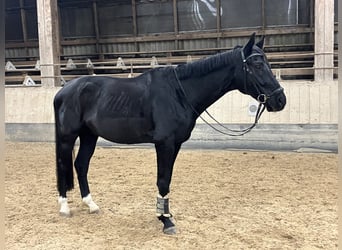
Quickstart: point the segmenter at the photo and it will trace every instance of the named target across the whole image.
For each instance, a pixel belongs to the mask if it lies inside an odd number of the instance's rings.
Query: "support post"
[[[137,26],[137,15],[136,0],[131,0],[132,8],[132,14],[133,30],[133,35],[136,39],[138,33]],[[135,51],[139,51],[139,46],[137,41],[135,40],[134,44],[135,48]]]
[[[221,13],[222,15],[221,10],[221,0],[217,0],[216,3],[216,14],[217,12],[216,21],[216,32],[219,34],[216,40],[216,48],[220,48],[222,47],[221,44],[221,35],[220,37],[221,31]]]
[[[61,86],[60,73],[60,49],[58,17],[58,10],[57,1],[53,0],[37,0],[38,31],[39,39],[39,50],[40,58],[41,74],[41,78],[42,86],[47,87]]]
[[[315,81],[321,82],[324,81],[333,81],[333,71],[334,63],[333,65],[334,53],[334,0],[315,0],[315,60],[314,67],[315,77]]]
[[[28,40],[27,29],[26,10],[25,12],[24,0],[20,0],[19,5],[20,3],[20,8],[21,18],[22,28],[24,44],[25,44],[26,44]],[[28,56],[28,49],[25,45],[25,56]]]
[[[178,50],[179,48],[179,39],[178,41],[177,37],[179,33],[178,15],[178,11],[177,0],[173,0],[173,25],[174,29],[173,29],[175,37],[175,41],[174,39],[175,45],[175,50]]]

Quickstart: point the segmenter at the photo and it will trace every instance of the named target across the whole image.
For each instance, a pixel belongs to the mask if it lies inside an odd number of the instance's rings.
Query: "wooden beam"
[[[20,0],[20,8],[21,20],[22,26],[23,38],[24,42],[27,42],[28,38],[27,40],[27,26],[26,15],[24,7],[24,0]]]
[[[219,33],[221,32],[221,0],[216,0],[216,16],[217,14],[216,19],[216,32]],[[217,41],[215,42],[217,42],[216,46],[219,47],[221,46],[220,43],[221,38],[219,37],[217,37]]]
[[[93,0],[92,8],[93,12],[94,27],[96,40],[96,50],[99,55],[99,58],[103,59],[103,56],[100,44],[99,45],[100,35],[99,28],[98,15],[97,4],[96,0]]]
[[[137,28],[137,16],[136,1],[134,0],[132,0],[131,5],[132,3],[132,17],[133,29],[133,33],[134,37],[136,37],[138,33]],[[135,51],[139,51],[139,47],[137,41],[133,40],[135,41],[133,41],[135,45],[134,48],[135,46]]]
[[[178,34],[179,30],[178,23],[178,9],[177,2],[178,2],[177,0],[173,0],[173,16],[174,32],[176,34]]]
[[[52,87],[60,85],[60,78],[58,77],[60,74],[59,57],[60,59],[59,35],[58,14],[57,1],[53,0],[37,0],[38,29],[39,41],[39,47],[40,59],[41,71],[42,85],[45,87]]]
[[[153,35],[140,36],[128,37],[120,37],[100,39],[100,43],[118,43],[137,42],[160,41],[169,41],[177,39],[180,40],[203,39],[208,39],[212,38],[215,39],[218,37],[222,38],[233,37],[246,37],[250,36],[255,29],[250,30],[225,30],[218,33],[214,31],[188,33],[170,34],[161,34],[157,36]],[[309,33],[313,32],[313,28],[303,27],[299,27],[297,26],[295,27],[268,28],[264,33],[262,30],[256,30],[257,35],[263,34],[267,35],[288,34],[298,34]],[[68,41],[63,41],[63,44],[79,44],[80,40]]]
[[[28,39],[27,30],[27,24],[26,13],[24,7],[24,0],[20,0],[19,4],[20,4],[21,23],[23,35],[23,39],[24,43],[26,43]],[[25,55],[28,55],[28,48],[25,47]]]
[[[26,42],[6,42],[5,47],[6,49],[21,48],[25,47],[29,48],[38,47],[39,44],[38,41],[30,41]]]
[[[334,37],[334,15],[331,14],[334,13],[334,0],[327,0],[323,1],[317,0],[315,2],[315,65],[314,63],[315,71],[315,81],[333,81],[333,75]]]
[[[178,49],[179,48],[179,44],[178,41],[177,36],[179,32],[178,21],[178,11],[177,0],[173,0],[173,19],[174,29],[174,33],[176,37],[174,41],[175,41],[175,49]]]
[[[251,30],[236,31],[238,30],[225,30],[220,32],[198,32],[190,33],[168,34],[161,34],[157,36],[151,36],[151,35],[135,37],[124,37],[100,38],[99,42],[100,44],[115,43],[133,43],[137,42],[160,41],[169,41],[177,39],[179,40],[200,39],[207,39],[220,37],[221,38],[250,36]],[[263,34],[267,35],[290,34],[294,34],[313,33],[314,28],[304,27],[300,27],[287,27],[269,28],[264,31],[260,30],[256,32],[260,35]],[[91,38],[78,38],[80,39],[66,40],[62,40],[61,45],[80,45],[95,44],[97,39]],[[30,41],[25,43],[21,43],[13,42],[4,44],[7,48],[38,47],[38,41]]]
[[[262,15],[262,30],[264,31],[266,27],[266,23],[265,12],[265,0],[262,0],[261,3],[262,7],[261,5]]]

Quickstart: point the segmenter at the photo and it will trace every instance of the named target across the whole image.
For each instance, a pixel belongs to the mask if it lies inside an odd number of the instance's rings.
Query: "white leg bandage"
[[[159,195],[157,196],[156,213],[157,217],[161,216],[168,217],[172,217],[169,210],[169,200],[168,196],[161,197],[163,196]]]
[[[89,212],[92,213],[97,213],[99,212],[99,208],[96,204],[92,199],[91,194],[88,194],[87,196],[82,199],[83,203],[87,205],[89,208]]]
[[[64,198],[60,196],[58,199],[58,202],[60,206],[60,210],[59,211],[60,215],[66,216],[70,216],[71,215],[69,206],[68,205],[67,198]]]

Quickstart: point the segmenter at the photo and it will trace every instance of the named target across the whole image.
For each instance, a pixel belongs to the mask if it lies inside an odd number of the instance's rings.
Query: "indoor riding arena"
[[[5,249],[221,249],[338,249],[337,191],[338,187],[338,113],[337,0],[106,0],[5,0],[5,101],[6,142],[5,155]],[[56,93],[69,90],[65,103],[84,100],[82,107],[101,112],[92,100],[98,95],[85,85],[88,97],[78,96],[76,78],[99,79],[116,78],[115,82],[142,87],[140,79],[148,79],[151,86],[164,91],[164,95],[155,97],[151,94],[147,99],[162,100],[156,107],[164,117],[184,117],[179,126],[165,140],[162,133],[174,120],[159,121],[152,112],[153,123],[142,114],[145,123],[124,123],[112,128],[107,124],[118,124],[118,114],[128,113],[129,101],[114,91],[104,93],[114,96],[119,95],[121,99],[97,98],[100,107],[109,107],[114,104],[121,109],[109,114],[115,118],[102,120],[113,137],[102,136],[96,126],[81,125],[99,137],[90,163],[88,175],[91,197],[82,195],[82,177],[77,166],[73,169],[74,188],[67,192],[67,199],[60,190],[64,181],[57,181],[65,163],[61,159],[73,159],[85,147],[85,128],[79,133],[69,157],[61,152],[56,139],[66,140],[59,131],[67,131],[87,115],[76,105],[65,106],[55,117],[54,100]],[[176,84],[179,108],[161,109],[173,94],[162,81],[153,81],[152,75],[162,72]],[[189,116],[194,117],[193,129],[185,139],[179,152],[167,144],[182,132]],[[133,141],[132,126],[141,131],[151,124],[151,140]],[[160,195],[165,180],[162,174],[170,165],[172,178],[167,195]],[[203,90],[221,81],[238,86],[222,85],[217,88],[217,98]],[[64,121],[72,108],[81,117],[70,115],[75,122],[55,127],[55,121]],[[221,58],[227,55],[227,73],[222,66],[214,66],[208,62],[219,64]],[[192,73],[196,76],[197,85],[189,92]],[[274,99],[283,104],[276,108],[271,105]],[[271,80],[258,81],[267,77],[260,72],[268,72]],[[198,109],[203,98],[208,106]],[[277,87],[266,89],[272,81]],[[200,90],[203,96],[192,98]],[[228,77],[220,77],[217,72],[222,72]],[[160,149],[167,153],[162,158]],[[74,85],[75,92],[69,93]]]

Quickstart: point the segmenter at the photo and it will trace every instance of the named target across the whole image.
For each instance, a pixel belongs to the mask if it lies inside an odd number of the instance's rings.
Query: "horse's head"
[[[271,70],[270,64],[268,62],[263,50],[264,36],[259,42],[255,44],[255,33],[253,33],[248,42],[241,50],[241,63],[238,63],[235,74],[235,80],[240,83],[238,89],[243,93],[251,96],[261,103],[265,105],[268,111],[280,111],[285,107],[286,99],[283,89],[275,78]]]

